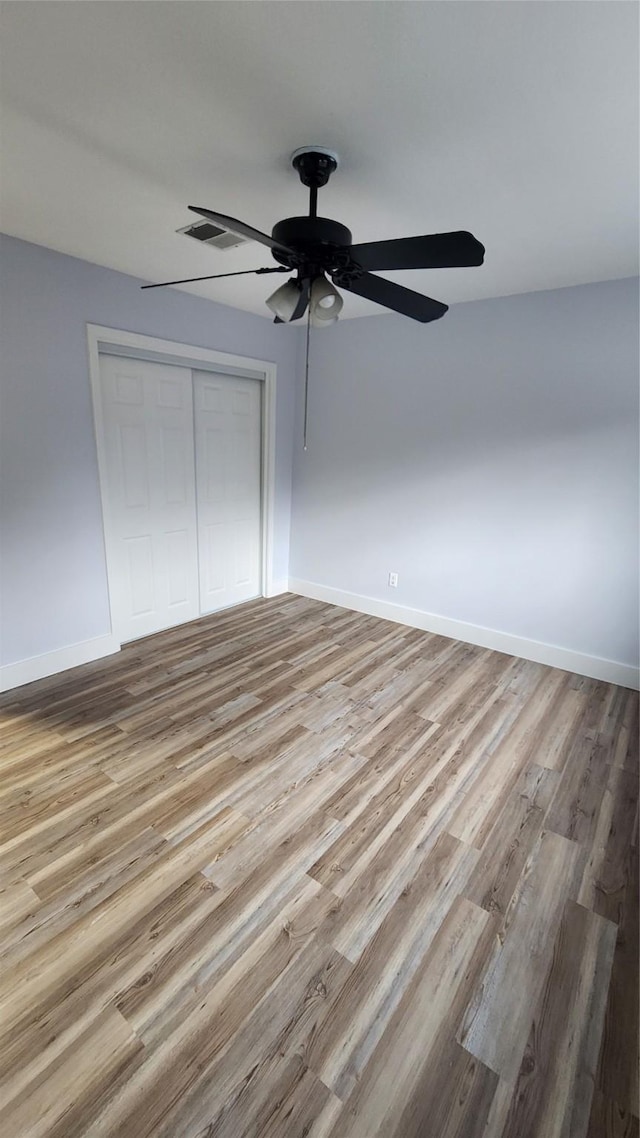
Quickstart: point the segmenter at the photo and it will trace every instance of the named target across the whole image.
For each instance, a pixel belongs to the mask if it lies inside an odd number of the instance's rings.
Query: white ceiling
[[[342,165],[320,197],[320,212],[351,227],[356,242],[468,228],[487,246],[484,267],[386,275],[449,303],[627,276],[637,273],[638,179],[638,7],[633,2],[462,2],[353,2],[349,0],[232,2],[60,2],[5,2],[2,13],[3,159],[1,225],[5,232],[152,281],[272,264],[269,251],[252,244],[226,253],[197,245],[174,231],[190,221],[189,202],[234,215],[267,232],[280,218],[307,212],[307,194],[288,162],[297,146],[314,143],[338,150]],[[270,278],[248,277],[187,287],[188,291],[265,315]],[[343,315],[355,316],[385,310],[348,296]]]

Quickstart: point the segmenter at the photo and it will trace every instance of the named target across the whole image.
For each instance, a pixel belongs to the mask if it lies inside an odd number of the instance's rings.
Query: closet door
[[[106,355],[100,357],[103,421],[108,483],[107,491],[112,615],[115,629],[123,642],[199,617],[199,596],[194,461],[192,378],[190,369]]]
[[[200,592],[201,613],[207,613],[254,598],[261,594],[261,385],[259,381],[194,371],[195,438]]]

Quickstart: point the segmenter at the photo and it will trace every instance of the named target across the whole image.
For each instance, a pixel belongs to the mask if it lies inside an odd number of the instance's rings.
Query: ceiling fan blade
[[[449,233],[435,234],[392,240],[373,242],[352,246],[350,252],[354,260],[364,269],[378,271],[388,270],[476,266],[483,263],[485,250],[483,245],[468,231],[455,231]]]
[[[211,221],[222,228],[230,232],[262,244],[272,249],[278,249],[288,253],[294,252],[280,242],[274,241],[272,237],[259,231],[239,220],[200,207],[188,206],[189,210]]]
[[[247,270],[228,273],[210,275],[193,278],[189,278],[145,285],[141,286],[141,289],[151,289],[186,283],[190,283],[207,280],[218,279],[240,275],[277,273],[290,271],[285,266],[277,267],[260,268],[255,270]]]
[[[367,273],[348,284],[341,283],[340,287],[411,318],[424,323],[439,319],[449,310],[447,305],[387,280]]]

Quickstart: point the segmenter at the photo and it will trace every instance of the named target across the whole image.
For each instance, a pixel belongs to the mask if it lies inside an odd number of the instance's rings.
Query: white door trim
[[[102,522],[110,604],[110,634],[115,635],[111,599],[115,592],[114,585],[116,573],[113,554],[114,544],[108,531],[107,486],[107,464],[101,394],[99,352],[126,355],[128,349],[137,357],[205,370],[211,370],[260,380],[263,384],[262,445],[262,482],[261,587],[263,595],[268,597],[282,591],[273,576],[275,492],[276,363],[265,361],[88,323],[87,327],[89,370],[101,497]]]

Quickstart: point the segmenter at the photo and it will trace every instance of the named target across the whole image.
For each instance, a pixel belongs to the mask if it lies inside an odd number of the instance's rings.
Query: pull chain
[[[310,339],[311,311],[309,306],[307,317],[306,352],[305,371],[304,408],[303,446],[305,453],[307,450],[307,434],[308,412],[308,397],[309,375],[309,353]]]

